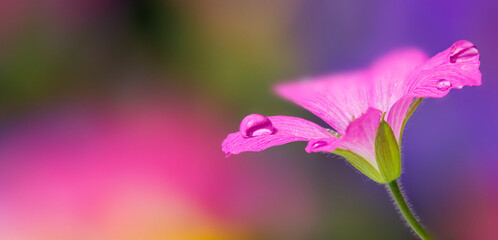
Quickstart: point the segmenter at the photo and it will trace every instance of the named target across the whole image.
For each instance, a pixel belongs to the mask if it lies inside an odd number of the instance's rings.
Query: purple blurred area
[[[400,219],[383,187],[364,177],[338,157],[330,154],[305,154],[304,143],[294,143],[257,153],[246,153],[225,158],[220,145],[226,134],[237,130],[239,121],[250,113],[297,116],[320,122],[314,115],[275,96],[270,90],[275,82],[361,68],[387,51],[406,46],[420,47],[431,56],[463,38],[477,45],[481,55],[482,86],[455,90],[443,99],[425,99],[406,126],[403,143],[403,174],[401,180],[415,210],[436,239],[498,239],[498,149],[498,94],[498,58],[498,1],[375,1],[278,0],[274,1],[168,0],[86,0],[49,0],[29,1],[3,0],[0,4],[0,239],[28,240],[49,239],[384,239],[415,239]]]

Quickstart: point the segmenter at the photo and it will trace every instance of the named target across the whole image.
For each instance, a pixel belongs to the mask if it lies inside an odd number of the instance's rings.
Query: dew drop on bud
[[[437,81],[436,85],[437,89],[441,91],[445,91],[449,89],[452,85],[451,82],[445,79],[441,79]]]
[[[463,40],[455,43],[452,48],[450,52],[450,62],[453,63],[468,61],[475,59],[479,54],[477,49],[472,43],[468,41]]]
[[[243,137],[248,138],[256,136],[267,135],[274,133],[274,130],[273,125],[269,118],[263,115],[259,114],[252,114],[247,116],[242,120],[240,124],[239,129],[240,132]]]

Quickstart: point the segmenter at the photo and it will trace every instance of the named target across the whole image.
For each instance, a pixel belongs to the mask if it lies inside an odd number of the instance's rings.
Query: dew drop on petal
[[[325,141],[320,141],[322,140],[318,141],[314,143],[313,144],[312,146],[314,149],[326,146],[327,145],[329,144]]]
[[[331,129],[325,129],[335,137],[338,138],[342,137],[342,135],[338,132],[335,131]]]
[[[274,130],[273,125],[269,118],[263,115],[259,114],[252,114],[247,116],[242,120],[240,124],[239,129],[240,132],[243,137],[248,138],[256,136],[267,135],[274,133]]]
[[[450,62],[453,63],[468,61],[475,59],[479,54],[478,49],[471,42],[467,41],[460,41],[456,43],[455,43],[450,52]]]
[[[438,80],[436,84],[436,88],[441,91],[445,91],[449,89],[452,85],[451,82],[445,79],[442,79]]]

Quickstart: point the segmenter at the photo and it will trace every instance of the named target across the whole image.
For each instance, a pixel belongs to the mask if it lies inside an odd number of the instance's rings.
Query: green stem
[[[392,195],[397,205],[397,206],[410,226],[419,237],[424,240],[427,240],[432,239],[418,221],[417,219],[412,212],[405,199],[405,197],[400,188],[396,179],[393,181],[387,184]]]

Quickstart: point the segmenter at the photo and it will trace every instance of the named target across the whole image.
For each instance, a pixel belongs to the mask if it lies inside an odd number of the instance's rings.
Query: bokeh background
[[[498,94],[498,1],[357,1],[300,0],[248,1],[199,0],[39,0],[35,1],[1,0],[0,5],[0,239],[18,240],[59,239],[169,239],[173,240],[316,239],[414,239],[394,209],[383,187],[367,179],[335,155],[304,153],[305,143],[294,143],[257,153],[246,153],[225,158],[220,145],[226,134],[237,130],[239,121],[247,114],[292,115],[320,122],[314,115],[275,96],[270,89],[275,82],[360,68],[387,51],[404,46],[418,46],[432,55],[447,48],[456,40],[467,39],[476,44],[481,54],[482,86],[453,91],[443,99],[425,99],[406,127],[403,146],[404,162],[403,184],[413,206],[428,229],[438,239],[498,239]]]

